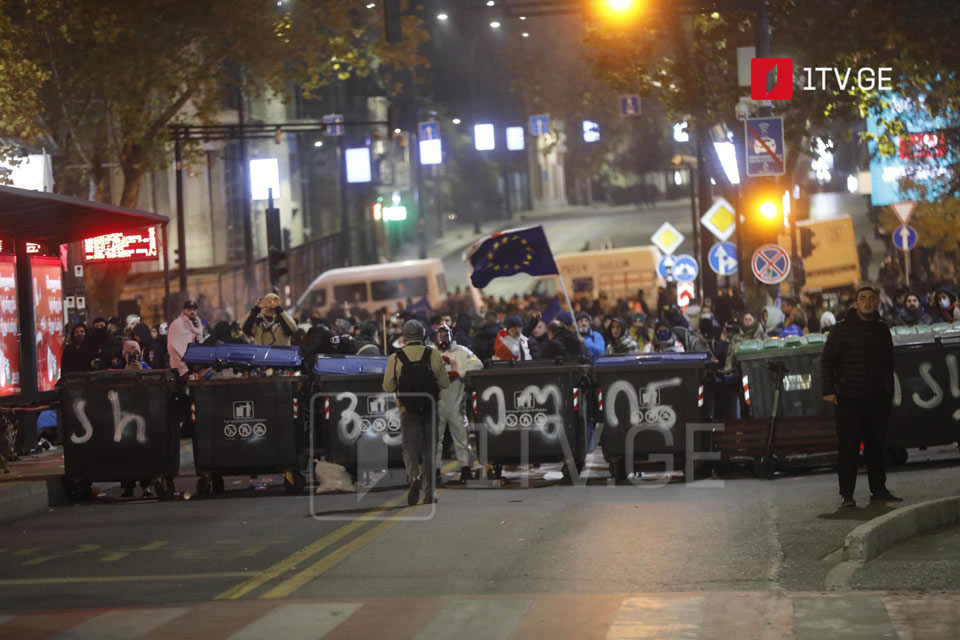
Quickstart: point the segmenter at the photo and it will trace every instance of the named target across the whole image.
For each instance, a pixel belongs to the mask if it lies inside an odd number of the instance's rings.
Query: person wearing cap
[[[255,344],[274,346],[290,346],[292,337],[297,328],[294,319],[281,308],[280,297],[275,293],[270,293],[257,300],[254,306],[240,321],[243,332],[253,338]]]
[[[886,487],[884,451],[894,389],[894,352],[890,329],[878,314],[879,294],[872,286],[861,286],[857,291],[854,306],[830,332],[821,355],[821,370],[823,401],[835,407],[838,441],[838,476],[841,507],[856,507],[854,493],[858,471],[860,446],[862,442],[872,502],[900,501]]]
[[[423,489],[425,505],[434,502],[435,460],[434,444],[436,440],[435,417],[436,407],[430,412],[418,412],[412,398],[406,400],[398,394],[397,399],[401,420],[401,434],[404,463],[408,479],[408,505],[413,507],[419,500],[421,488]],[[424,357],[428,359],[429,368],[440,391],[449,387],[450,381],[443,358],[438,350],[425,346],[425,329],[418,320],[407,320],[403,327],[402,336],[404,346],[388,358],[382,383],[383,390],[387,392],[398,392],[406,363],[420,363]],[[417,365],[417,372],[422,373],[421,365]],[[422,461],[423,473],[419,472]]]
[[[177,368],[181,375],[186,375],[189,371],[188,367],[182,360],[187,348],[190,343],[200,343],[203,338],[203,329],[198,314],[198,305],[193,299],[185,301],[181,315],[169,324],[167,339],[167,349],[171,368]]]
[[[494,347],[493,360],[532,360],[527,337],[522,334],[523,321],[519,315],[510,315],[505,319],[504,328],[498,333]]]
[[[438,427],[436,463],[439,469],[442,459],[442,446],[445,430],[449,428],[461,473],[459,482],[463,484],[470,475],[470,454],[467,430],[467,418],[465,412],[465,391],[463,378],[467,372],[484,368],[483,364],[474,353],[454,340],[452,329],[446,325],[440,325],[436,331],[436,343],[446,367],[450,383],[449,387],[441,390],[438,402]]]
[[[592,327],[592,319],[589,313],[582,311],[576,315],[577,328],[585,346],[591,358],[595,360],[606,353],[606,347],[604,339],[602,335]]]

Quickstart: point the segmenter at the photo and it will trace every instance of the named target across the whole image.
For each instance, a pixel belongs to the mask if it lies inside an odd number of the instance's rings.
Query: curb
[[[845,561],[866,562],[898,543],[923,532],[960,521],[960,495],[921,503],[892,511],[859,526],[849,533],[844,543],[843,556]]]
[[[4,523],[43,512],[51,507],[62,506],[69,504],[61,476],[56,476],[30,481],[4,483],[0,488],[0,522]],[[192,441],[182,441],[180,448],[180,464],[181,468],[194,466],[194,455]],[[117,487],[120,483],[96,483],[102,490]]]

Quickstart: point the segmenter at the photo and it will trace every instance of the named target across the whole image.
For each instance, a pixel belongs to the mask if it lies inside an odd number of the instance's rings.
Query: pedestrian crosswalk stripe
[[[361,603],[308,603],[306,604],[288,604],[279,607],[230,636],[229,640],[257,640],[291,638],[321,638],[352,615],[361,606]]]
[[[131,609],[111,611],[98,615],[56,636],[54,640],[131,640],[141,637],[156,628],[188,612],[188,608],[149,608],[147,609]]]
[[[624,599],[612,623],[607,635],[607,640],[658,640],[662,639],[679,640],[699,640],[703,622],[704,599],[699,597],[666,599],[661,597],[629,597]]]
[[[798,597],[794,599],[794,614],[796,621],[796,640],[819,640],[834,635],[837,629],[843,629],[843,637],[848,640],[874,640],[882,638],[897,638],[898,634],[892,624],[882,601],[878,597],[867,595],[847,595],[840,598],[822,598]]]
[[[467,638],[483,638],[487,640],[506,640],[526,613],[531,603],[530,599],[512,598],[475,599],[450,601],[424,629],[416,636],[415,640],[439,640],[448,638],[452,635]]]

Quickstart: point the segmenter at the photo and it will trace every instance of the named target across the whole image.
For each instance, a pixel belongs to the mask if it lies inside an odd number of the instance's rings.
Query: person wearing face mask
[[[942,289],[937,291],[934,298],[935,302],[935,307],[932,314],[934,322],[942,322],[951,323],[960,319],[960,307],[957,303],[957,298],[949,291]]]
[[[63,350],[61,373],[86,372],[94,370],[91,363],[96,357],[96,352],[91,350],[90,345],[86,340],[87,326],[83,322],[75,324],[71,331],[70,340]]]
[[[170,367],[178,369],[181,375],[186,375],[189,371],[189,367],[181,360],[189,344],[202,342],[203,336],[203,329],[198,316],[198,304],[193,300],[187,300],[184,304],[182,312],[168,327],[167,345]]]
[[[270,293],[256,301],[255,306],[242,318],[240,323],[244,333],[252,337],[255,344],[274,346],[290,346],[292,337],[297,328],[294,319],[281,308],[281,302],[279,296],[274,293]]]
[[[442,460],[442,446],[445,430],[449,428],[461,472],[459,481],[462,485],[470,476],[470,455],[464,399],[464,385],[463,378],[467,372],[483,368],[483,364],[474,353],[454,340],[451,328],[445,324],[436,329],[436,344],[445,363],[450,384],[447,388],[441,389],[438,402],[438,428],[436,469],[440,469]]]
[[[592,328],[592,321],[591,316],[587,312],[581,311],[576,316],[576,324],[581,338],[591,358],[595,360],[606,353],[606,345],[602,335],[597,331]]]
[[[673,332],[671,325],[665,321],[661,320],[656,323],[653,340],[644,347],[643,353],[660,352],[666,352],[683,353],[685,350],[682,343]]]
[[[932,324],[932,320],[928,314],[924,311],[919,298],[915,293],[909,293],[905,296],[903,308],[899,309],[895,318],[895,324],[899,326],[907,326],[928,325]]]

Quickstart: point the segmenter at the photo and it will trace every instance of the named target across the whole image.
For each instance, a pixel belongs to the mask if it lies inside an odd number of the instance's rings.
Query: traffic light
[[[280,222],[280,210],[272,206],[272,199],[265,213],[266,217],[269,273],[270,281],[274,288],[277,288],[281,278],[288,272],[285,264],[286,255],[283,249],[283,240]]]
[[[784,222],[784,215],[781,194],[776,190],[758,186],[752,192],[747,194],[744,199],[746,205],[743,210],[745,215],[744,226],[745,233],[750,236],[766,242],[773,242],[783,228]]]

